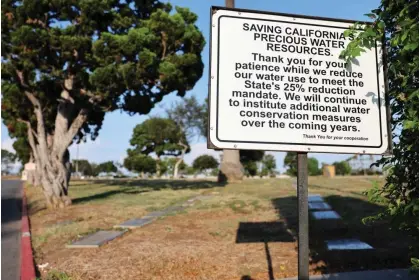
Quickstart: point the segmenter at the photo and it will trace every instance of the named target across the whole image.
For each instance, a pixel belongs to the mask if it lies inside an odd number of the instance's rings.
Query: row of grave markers
[[[188,207],[193,205],[196,201],[200,200],[204,200],[210,197],[210,195],[199,195],[189,199],[185,202],[179,205],[170,206],[162,210],[149,213],[141,218],[133,219],[124,222],[118,225],[113,226],[118,230],[100,230],[70,244],[66,245],[67,248],[97,248],[104,244],[109,242],[121,236],[126,233],[128,229],[132,229],[141,227],[151,223],[157,219],[183,210]]]
[[[310,194],[308,197],[308,207],[310,211],[311,216],[316,220],[340,220],[342,219],[337,212],[332,210],[331,206],[323,200],[322,196],[318,194]],[[358,250],[373,249],[372,246],[358,239],[346,239],[326,240],[326,245],[328,250]],[[295,179],[292,183],[292,186],[296,189],[297,187],[297,183]]]

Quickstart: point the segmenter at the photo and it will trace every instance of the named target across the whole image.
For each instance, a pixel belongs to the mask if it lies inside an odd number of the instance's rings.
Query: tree
[[[187,139],[191,140],[191,138],[201,135],[205,132],[203,126],[204,121],[206,117],[206,107],[204,104],[200,105],[193,95],[192,97],[183,99],[179,102],[174,104],[166,111],[168,118],[174,120],[183,132]],[[180,164],[183,162],[184,156],[189,147],[188,147],[187,143],[183,143],[183,141],[178,142],[183,148],[181,153],[174,167],[174,178],[178,178],[178,172]]]
[[[262,159],[264,155],[264,151],[256,150],[240,150],[239,154],[240,156],[240,161],[243,165],[243,166],[246,176],[252,176],[252,177],[256,175],[258,170],[257,163],[258,161],[262,160]]]
[[[108,161],[98,164],[95,171],[97,174],[102,173],[107,173],[105,174],[114,173],[118,171],[118,170],[116,166],[113,161]]]
[[[148,155],[154,152],[157,156],[157,163],[156,168],[158,177],[160,176],[161,172],[159,163],[162,156],[173,156],[177,157],[183,153],[189,153],[190,148],[185,135],[178,125],[172,119],[158,118],[150,118],[134,128],[133,134],[130,143],[134,148],[127,151],[128,154],[141,154]],[[185,146],[187,147],[185,152]]]
[[[276,161],[274,156],[269,154],[265,154],[262,160],[262,175],[268,175],[268,174],[272,176],[274,174],[276,167]]]
[[[7,0],[2,2],[2,116],[12,138],[27,138],[41,178],[48,207],[63,207],[72,203],[68,193],[70,167],[69,163],[68,148],[73,141],[77,142],[89,135],[94,139],[98,136],[106,112],[119,109],[132,114],[147,114],[165,95],[175,92],[181,96],[191,89],[202,75],[203,67],[201,54],[205,41],[195,24],[198,17],[187,9],[176,7],[176,13],[171,12],[171,5],[155,1],[98,1],[88,4],[84,1],[23,1]]]
[[[202,155],[198,157],[193,161],[193,168],[198,171],[203,172],[206,174],[208,174],[208,170],[214,169],[218,167],[218,162],[213,156],[209,155]]]
[[[167,171],[170,174],[174,176],[175,171],[175,167],[178,162],[178,158],[168,157],[163,160],[159,161],[162,163],[166,166],[166,171],[162,171],[161,172],[162,174],[166,172]],[[182,161],[178,166],[178,172],[181,171],[185,171],[187,167],[186,163]]]
[[[248,161],[243,163],[244,172],[247,177],[252,177],[256,175],[257,175],[258,171],[257,161]]]
[[[351,174],[352,169],[350,165],[347,161],[341,161],[339,162],[334,162],[333,164],[335,167],[335,171],[337,175],[347,175]]]
[[[287,152],[285,157],[284,160],[284,167],[287,167],[286,173],[289,175],[294,176],[298,175],[297,174],[297,153],[295,152]]]
[[[73,166],[78,166],[78,172],[79,172],[85,176],[93,176],[95,172],[93,170],[91,165],[87,160],[83,159],[78,159],[80,160],[73,160]]]
[[[12,169],[12,165],[15,163],[16,159],[16,155],[13,153],[7,150],[3,149],[1,149],[1,170],[2,174],[8,174],[10,173]]]
[[[386,58],[384,64],[388,79],[388,103],[390,107],[393,142],[393,157],[384,157],[376,162],[375,166],[381,166],[388,171],[384,187],[380,188],[376,186],[369,191],[368,195],[371,200],[386,205],[385,210],[376,216],[365,219],[365,222],[386,219],[391,220],[393,228],[399,228],[418,242],[419,234],[419,138],[419,27],[419,6],[417,1],[403,0],[396,1],[382,0],[380,6],[367,15],[375,21],[360,31],[354,28],[346,32],[345,36],[350,36],[354,38],[341,55],[349,64],[365,49],[375,45],[376,41],[380,41],[385,38],[384,47]],[[411,246],[412,264],[414,269],[419,270],[419,246]]]
[[[156,172],[156,161],[152,157],[142,154],[138,154],[132,153],[128,155],[128,157],[124,159],[124,167],[131,171],[140,173],[142,178],[144,178],[144,174],[146,173],[150,173],[152,174]]]
[[[318,159],[309,157],[307,162],[308,168],[308,172],[309,176],[314,176],[321,175],[321,169],[319,168],[319,164]]]

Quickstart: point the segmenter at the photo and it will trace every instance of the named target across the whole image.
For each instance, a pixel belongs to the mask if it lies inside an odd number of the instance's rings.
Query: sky
[[[133,116],[117,111],[107,114],[98,138],[94,141],[88,141],[79,145],[71,145],[70,150],[72,159],[86,159],[92,162],[115,161],[122,162],[126,155],[126,151],[129,147],[129,140],[132,135],[133,128],[150,116],[163,115],[165,108],[181,98],[171,94],[163,99],[148,115]],[[291,1],[271,0],[236,0],[235,4],[237,8],[306,15],[356,20],[368,20],[365,14],[378,7],[380,0],[355,0],[351,1],[335,0],[295,0]],[[202,55],[205,66],[203,75],[196,85],[193,90],[189,91],[186,96],[194,96],[203,103],[208,94],[209,37],[210,17],[210,6],[225,6],[225,0],[170,0],[169,2],[174,6],[188,7],[193,12],[198,15],[197,26],[203,33],[207,43]],[[204,154],[212,154],[218,159],[220,153],[206,148],[206,138],[196,138],[191,143],[191,152],[185,156],[186,163],[191,164],[195,157]],[[351,155],[343,154],[321,154],[314,153],[308,155],[318,159],[319,163],[331,163],[348,158]],[[1,148],[13,151],[12,145],[14,141],[8,135],[7,129],[2,122],[1,129]],[[268,152],[276,157],[278,170],[284,171],[283,162],[285,152]]]

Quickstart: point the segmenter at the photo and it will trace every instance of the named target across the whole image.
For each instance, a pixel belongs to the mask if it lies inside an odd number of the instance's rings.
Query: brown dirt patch
[[[61,248],[57,250],[57,244],[47,244],[41,248],[43,253],[41,258],[43,263],[47,262],[55,269],[66,272],[76,279],[222,279],[239,279],[244,276],[248,275],[255,279],[268,279],[268,266],[266,249],[264,242],[236,244],[236,237],[237,229],[240,221],[253,222],[258,222],[258,212],[250,215],[238,214],[229,209],[214,211],[194,211],[189,213],[158,220],[154,223],[140,229],[133,230],[121,238],[110,243],[99,249],[69,249]],[[296,242],[269,242],[268,248],[272,264],[272,269],[276,278],[295,276],[297,269]],[[274,221],[276,213],[272,210],[271,216]]]

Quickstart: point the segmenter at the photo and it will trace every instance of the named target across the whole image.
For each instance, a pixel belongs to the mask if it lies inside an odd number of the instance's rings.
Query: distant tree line
[[[72,163],[72,171],[75,172],[77,171],[80,174],[84,176],[97,176],[101,173],[106,173],[106,174],[119,172],[118,171],[118,169],[116,165],[113,161],[108,161],[98,164],[91,162],[85,159],[81,159],[77,160],[73,160]]]
[[[335,174],[344,176],[345,175],[372,175],[381,174],[382,172],[369,166],[366,168],[353,169],[349,162],[357,156],[354,156],[342,161],[337,161],[332,164],[335,168]],[[285,173],[291,176],[297,176],[297,152],[287,152],[284,161],[284,167],[288,168]],[[322,167],[319,167],[319,163],[317,159],[313,157],[308,157],[308,170],[309,176],[316,176],[322,174],[322,169],[324,164],[322,164]]]

